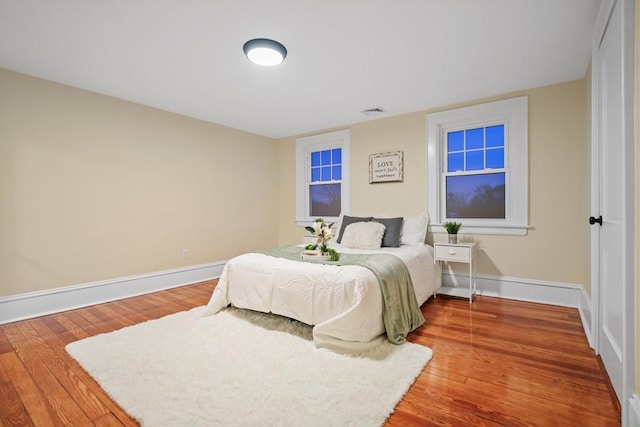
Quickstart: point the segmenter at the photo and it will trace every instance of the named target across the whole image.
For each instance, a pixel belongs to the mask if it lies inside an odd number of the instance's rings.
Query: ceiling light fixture
[[[270,39],[259,38],[247,41],[243,46],[243,50],[247,58],[254,63],[263,66],[273,66],[278,65],[283,62],[287,54],[287,49],[280,43]]]

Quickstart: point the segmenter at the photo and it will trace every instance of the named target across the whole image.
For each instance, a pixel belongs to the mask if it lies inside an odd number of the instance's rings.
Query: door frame
[[[599,133],[600,129],[599,118],[599,47],[605,33],[616,2],[620,3],[622,17],[623,87],[623,109],[624,121],[623,134],[624,156],[623,173],[624,178],[623,190],[625,203],[623,224],[627,232],[623,237],[623,291],[624,295],[623,318],[623,388],[620,402],[622,409],[622,426],[628,426],[629,403],[635,390],[634,312],[635,308],[634,287],[634,158],[634,48],[634,10],[633,0],[604,0],[601,5],[595,27],[592,43],[591,118],[591,214],[598,217],[600,208],[600,172],[599,168],[600,156]],[[602,295],[602,285],[599,280],[599,263],[600,227],[593,225],[591,229],[591,265],[592,317],[592,344],[596,354],[600,353],[599,331],[602,325],[600,306]]]

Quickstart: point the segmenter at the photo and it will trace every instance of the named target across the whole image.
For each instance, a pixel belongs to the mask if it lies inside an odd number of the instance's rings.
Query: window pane
[[[311,171],[311,182],[315,182],[320,181],[321,177],[320,168],[312,168]]]
[[[449,132],[447,135],[447,152],[458,151],[462,151],[464,148],[464,136],[463,131],[459,131],[455,132]]]
[[[320,166],[320,152],[312,152],[311,155],[311,167]]]
[[[496,169],[500,168],[504,168],[504,148],[498,148],[496,149],[492,149],[486,150],[486,168],[492,168]]]
[[[341,184],[323,184],[319,185],[313,185],[309,187],[310,201],[310,216],[315,217],[326,217],[333,216],[337,217],[340,215],[341,207]]]
[[[321,175],[321,180],[324,181],[330,181],[331,179],[331,167],[329,166],[324,166],[320,169],[322,170]]]
[[[449,172],[464,171],[464,153],[455,153],[448,155],[447,166],[447,171]]]
[[[496,126],[486,127],[486,147],[500,147],[504,146],[504,125],[500,125]]]
[[[332,169],[332,179],[335,180],[341,180],[342,178],[342,166],[338,165],[339,166],[333,166]]]
[[[447,199],[446,216],[449,218],[505,219],[505,173],[495,173],[493,174],[470,175],[456,176],[448,176],[446,179],[446,194]]]
[[[323,166],[330,165],[331,163],[331,150],[325,150],[321,152],[321,163]]]
[[[342,150],[340,149],[333,149],[332,152],[332,163],[335,164],[341,164],[342,162]]]
[[[479,128],[476,129],[465,130],[466,138],[465,150],[484,148],[484,128]]]
[[[466,168],[465,170],[469,171],[476,170],[480,170],[484,169],[484,150],[479,150],[477,151],[471,151],[466,153]]]

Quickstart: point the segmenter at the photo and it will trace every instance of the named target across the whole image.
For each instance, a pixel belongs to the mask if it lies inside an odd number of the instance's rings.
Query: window
[[[527,97],[506,100],[427,115],[428,143],[428,207],[432,231],[444,231],[440,224],[448,220],[459,220],[468,233],[525,234],[528,227],[527,142]]]
[[[348,212],[350,205],[350,183],[349,179],[350,149],[350,130],[341,131],[301,138],[296,139],[296,201],[297,207],[296,220],[299,225],[306,225],[315,219],[321,217],[328,221],[336,221],[342,211]]]
[[[342,155],[342,148],[334,148],[318,151],[311,151],[310,155],[311,159],[311,181],[309,184],[309,195],[310,217],[332,217],[339,216],[341,209]]]
[[[446,218],[482,218],[505,219],[505,200],[504,137],[505,123],[495,125],[470,129],[448,131],[446,135],[446,170],[445,174]]]

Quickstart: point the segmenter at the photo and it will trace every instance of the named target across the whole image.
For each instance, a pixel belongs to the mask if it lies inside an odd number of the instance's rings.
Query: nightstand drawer
[[[471,258],[471,247],[458,246],[436,245],[435,250],[435,259],[438,260],[460,262],[470,262]]]

